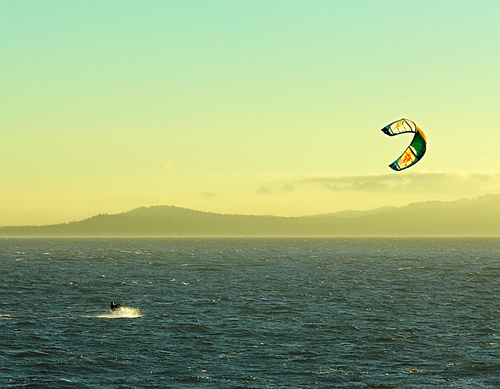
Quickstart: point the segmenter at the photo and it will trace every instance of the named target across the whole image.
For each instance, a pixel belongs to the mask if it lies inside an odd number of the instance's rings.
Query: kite
[[[388,166],[396,171],[400,171],[410,167],[417,163],[425,154],[427,147],[427,140],[426,136],[420,128],[411,120],[403,118],[392,123],[383,128],[381,131],[390,136],[398,135],[398,134],[411,132],[415,134],[409,146],[399,158]]]

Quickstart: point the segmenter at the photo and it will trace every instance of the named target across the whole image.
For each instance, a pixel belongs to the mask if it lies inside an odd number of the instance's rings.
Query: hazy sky
[[[116,213],[142,206],[165,204],[221,213],[297,215],[404,205],[414,201],[447,200],[500,192],[500,91],[500,41],[500,1],[372,0],[312,1],[254,0],[156,1],[150,0],[22,1],[0,0],[0,225],[43,224],[77,220],[100,213]],[[422,162],[398,174],[387,167],[411,142],[411,135],[387,137],[379,129],[402,116],[414,120],[427,135],[430,147]]]

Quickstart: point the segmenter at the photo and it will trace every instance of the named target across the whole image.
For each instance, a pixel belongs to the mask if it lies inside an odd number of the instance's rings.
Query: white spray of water
[[[139,308],[123,306],[122,305],[119,309],[112,311],[110,310],[104,313],[96,315],[95,317],[102,318],[116,319],[123,318],[138,318],[143,316]]]

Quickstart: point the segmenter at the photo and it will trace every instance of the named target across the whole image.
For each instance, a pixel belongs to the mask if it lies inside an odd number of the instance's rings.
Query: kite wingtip
[[[389,130],[390,127],[388,126],[385,127],[380,130],[385,134],[388,135],[392,135]]]
[[[389,167],[393,170],[395,171],[399,171],[401,170],[397,164],[398,163],[392,163],[387,166]]]

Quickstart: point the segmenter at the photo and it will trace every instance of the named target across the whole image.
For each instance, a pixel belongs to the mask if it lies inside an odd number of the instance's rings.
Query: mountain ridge
[[[344,211],[331,214],[293,217],[226,214],[200,211],[168,205],[142,207],[116,214],[100,214],[79,221],[43,226],[10,226],[0,227],[0,237],[56,237],[105,237],[135,236],[168,237],[236,237],[281,236],[285,237],[342,236],[500,236],[500,195],[488,195],[475,198],[466,198],[449,202],[432,201],[409,204],[403,207],[386,207],[365,211]]]

